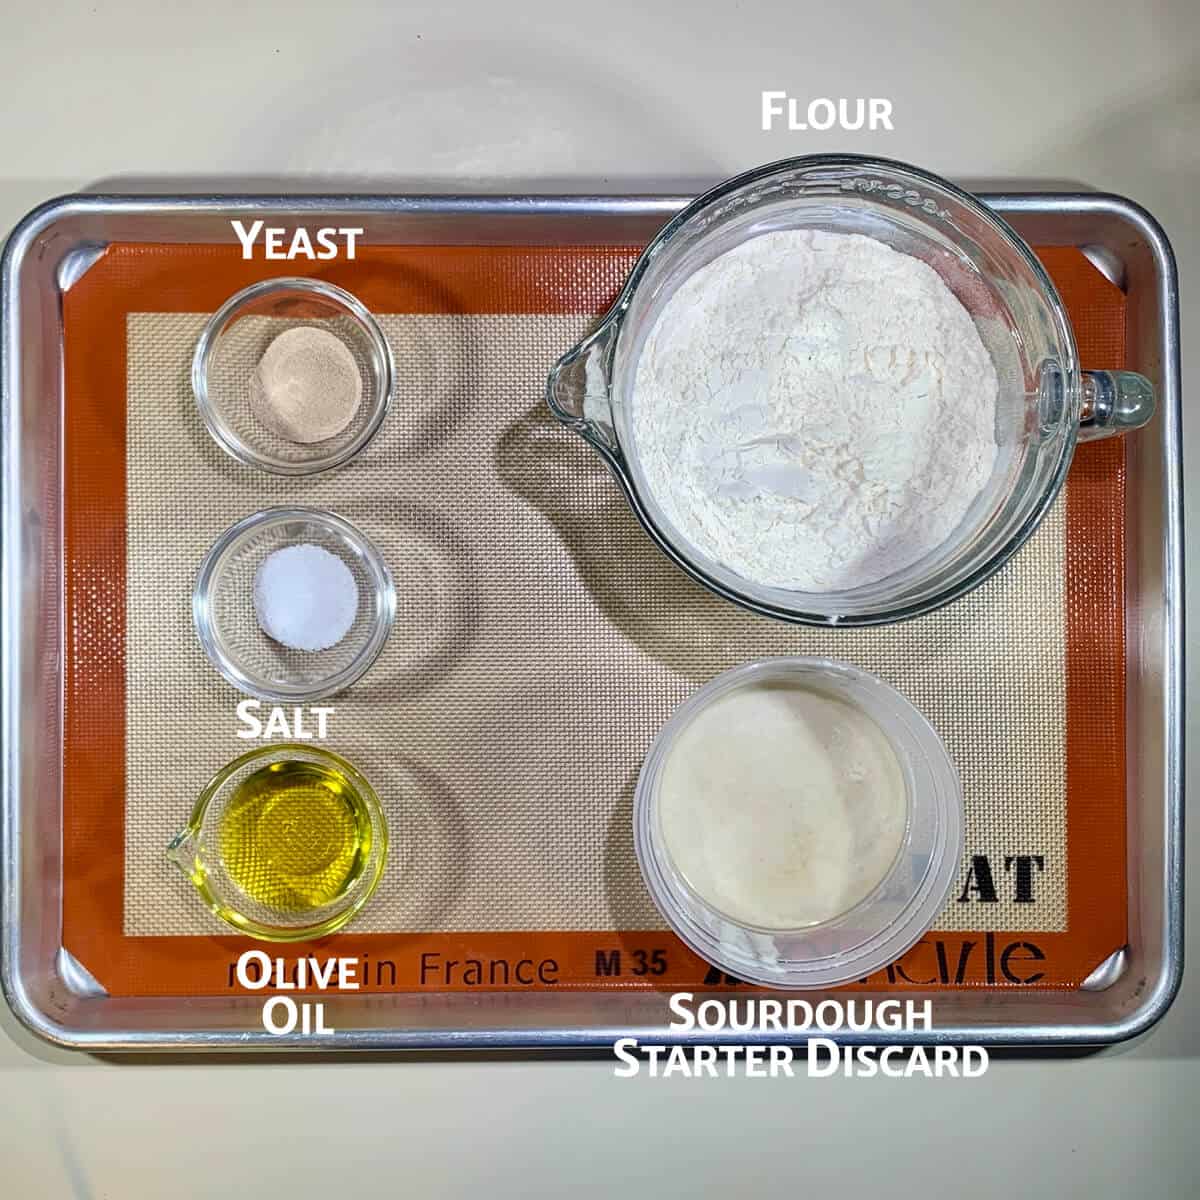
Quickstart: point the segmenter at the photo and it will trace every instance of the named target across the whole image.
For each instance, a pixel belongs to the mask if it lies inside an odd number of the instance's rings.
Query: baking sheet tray
[[[1128,362],[1158,382],[1163,410],[1151,430],[1129,441],[1130,486],[1126,621],[1128,629],[1129,897],[1130,945],[1105,963],[1083,990],[1065,995],[981,993],[937,996],[938,1037],[1004,1041],[1112,1039],[1153,1018],[1172,992],[1179,962],[1172,950],[1177,802],[1171,740],[1178,738],[1171,637],[1177,606],[1178,477],[1170,442],[1177,436],[1173,282],[1169,253],[1152,223],[1130,206],[1112,198],[989,197],[1035,244],[1086,245],[1094,262],[1128,291]],[[249,211],[290,222],[312,213],[367,224],[370,239],[393,244],[626,245],[643,242],[679,202],[670,200],[349,200],[344,199],[147,202],[92,200],[67,202],[27,221],[11,242],[5,273],[6,336],[15,334],[25,317],[22,354],[6,341],[6,416],[29,420],[19,403],[29,367],[61,360],[58,298],[94,259],[97,247],[121,240],[228,243],[228,217]],[[144,997],[105,996],[61,947],[61,934],[40,923],[48,956],[33,975],[10,969],[31,946],[25,914],[46,910],[44,884],[58,875],[58,866],[40,880],[11,853],[7,855],[5,985],[19,1013],[45,1033],[79,1045],[246,1044],[256,1038],[256,1003],[235,998],[192,998],[174,1014]],[[452,995],[392,996],[337,998],[330,1002],[342,1045],[587,1044],[609,1040],[612,1031],[655,1029],[664,1021],[663,997],[610,990],[572,996],[474,994],[463,1018]],[[45,809],[20,801],[38,788],[19,788],[21,754],[9,757],[8,852],[38,844]],[[1138,942],[1139,922],[1155,913],[1155,882],[1160,882],[1158,975],[1146,974],[1118,1007],[1142,956],[1154,963],[1155,939]],[[25,609],[25,632],[59,644],[62,631],[43,604],[34,615]],[[45,517],[56,516],[56,482],[43,465],[27,482],[40,485]],[[1162,803],[1157,837],[1148,849],[1158,868],[1147,885],[1145,818],[1154,818],[1154,796]],[[61,445],[42,412],[42,438],[20,438],[27,452]],[[41,587],[58,572],[42,538]],[[1158,764],[1134,730],[1157,734],[1162,757]],[[43,736],[41,763],[52,767],[56,745]],[[1145,699],[1158,704],[1162,721],[1146,721]],[[26,715],[19,696],[6,688],[16,718]],[[6,635],[6,666],[22,658]],[[1056,1021],[1039,1022],[1043,1005],[1056,1010]],[[201,1019],[194,1028],[179,1029],[182,1015]],[[113,1025],[121,1008],[138,1020]],[[46,699],[57,693],[52,680],[42,680]],[[31,983],[41,989],[41,1003],[32,1004]],[[27,257],[34,245],[52,253]],[[1090,217],[1086,238],[1079,217]],[[41,271],[40,289],[28,277]]]

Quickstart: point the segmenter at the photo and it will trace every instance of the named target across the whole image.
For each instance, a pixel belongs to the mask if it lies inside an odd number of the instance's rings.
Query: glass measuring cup
[[[320,938],[341,928],[365,906],[381,879],[388,851],[388,828],[379,798],[365,777],[346,759],[320,747],[295,742],[257,747],[229,763],[211,779],[198,798],[188,822],[167,847],[167,858],[188,878],[212,913],[236,931],[264,941],[291,942]],[[266,793],[248,794],[245,786],[272,774],[306,767],[314,775],[303,783],[308,794],[319,786],[324,805],[295,805],[283,791],[259,805]],[[323,867],[337,874],[336,883],[318,898],[306,896],[300,904],[292,894],[300,861],[309,872]],[[230,834],[231,816],[236,822],[236,836]]]
[[[1029,246],[996,214],[963,190],[917,168],[886,160],[846,155],[796,158],[765,166],[722,183],[680,212],[645,249],[616,302],[593,333],[559,360],[548,377],[547,400],[553,414],[597,449],[618,479],[641,523],[669,557],[712,591],[762,614],[811,625],[868,625],[908,618],[944,605],[978,585],[1004,564],[1036,529],[1063,485],[1077,441],[1136,429],[1152,418],[1155,404],[1151,382],[1130,371],[1082,371],[1069,318],[1052,282]],[[996,420],[997,460],[990,479],[954,533],[938,549],[877,582],[844,591],[806,592],[761,584],[739,575],[692,544],[669,520],[645,480],[633,431],[634,384],[641,349],[667,302],[684,280],[715,258],[753,237],[785,228],[864,234],[929,263],[971,315],[1000,380]]]

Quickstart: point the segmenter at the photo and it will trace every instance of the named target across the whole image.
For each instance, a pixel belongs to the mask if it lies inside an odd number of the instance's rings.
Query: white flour
[[[676,529],[700,551],[748,580],[783,588],[820,592],[862,587],[903,569],[946,542],[990,477],[996,455],[994,428],[998,383],[993,364],[968,313],[932,268],[869,237],[808,231],[781,231],[761,235],[727,252],[688,278],[668,301],[645,343],[637,366],[632,414],[636,450],[650,491]]]

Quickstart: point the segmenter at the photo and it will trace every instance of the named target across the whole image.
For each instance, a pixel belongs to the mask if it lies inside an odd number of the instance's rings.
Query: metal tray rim
[[[0,572],[0,673],[2,677],[3,809],[0,813],[0,904],[4,928],[0,946],[0,985],[17,1019],[37,1037],[66,1048],[113,1051],[145,1049],[313,1049],[313,1043],[264,1034],[123,1029],[83,1031],[59,1023],[33,1003],[17,968],[20,955],[18,715],[20,512],[12,501],[19,488],[20,441],[15,420],[21,338],[15,283],[20,268],[39,235],[70,214],[154,214],[276,210],[292,212],[348,209],[367,214],[425,213],[441,215],[672,215],[691,198],[671,195],[612,196],[429,195],[391,196],[245,194],[163,197],[68,194],[37,205],[11,232],[0,259],[0,405],[3,411],[2,454],[3,542]],[[1094,212],[1115,216],[1138,230],[1154,253],[1162,313],[1162,392],[1165,522],[1163,609],[1168,642],[1164,662],[1165,852],[1162,967],[1136,1008],[1117,1022],[1073,1025],[948,1026],[926,1035],[887,1034],[892,1044],[975,1043],[984,1045],[1083,1046],[1115,1043],[1137,1036],[1159,1021],[1180,989],[1183,967],[1183,607],[1181,405],[1179,378],[1178,281],[1174,255],[1164,230],[1148,211],[1125,197],[1103,192],[985,192],[980,197],[1003,216],[1025,212]],[[553,1029],[500,1027],[462,1031],[347,1030],[338,1034],[337,1049],[588,1049],[609,1045],[616,1037],[641,1034],[663,1044],[703,1041],[700,1036],[663,1034],[663,1030],[566,1026]],[[838,1035],[843,1044],[879,1042],[878,1032]],[[780,1039],[754,1034],[738,1039],[745,1044],[769,1044]]]

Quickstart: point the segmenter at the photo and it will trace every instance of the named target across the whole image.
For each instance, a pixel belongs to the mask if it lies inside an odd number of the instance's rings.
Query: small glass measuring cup
[[[291,942],[324,937],[345,925],[368,902],[382,876],[388,850],[388,830],[379,798],[367,780],[345,758],[317,746],[283,743],[257,748],[235,759],[213,777],[198,798],[187,824],[167,847],[167,858],[185,874],[213,914],[239,932],[264,941]],[[286,907],[265,903],[241,886],[222,849],[222,829],[231,805],[238,804],[241,786],[263,772],[306,764],[322,769],[343,788],[353,793],[358,825],[352,865],[345,886],[326,902],[305,906]],[[255,870],[270,873],[273,856],[288,850],[276,828]],[[294,836],[311,855],[313,839],[321,835],[322,830],[299,826],[288,816]]]
[[[1136,429],[1152,418],[1155,404],[1152,384],[1132,371],[1083,371],[1066,309],[1045,270],[1028,245],[996,214],[963,190],[913,166],[847,154],[784,160],[735,177],[702,196],[671,220],[644,251],[619,296],[596,330],[555,364],[548,379],[547,400],[553,415],[595,447],[610,466],[647,532],[678,565],[717,594],[765,615],[811,625],[870,625],[905,619],[942,606],[980,584],[1008,560],[1036,529],[1063,485],[1077,441]],[[764,585],[742,577],[694,546],[668,519],[646,483],[633,433],[634,384],[640,352],[666,303],[685,279],[720,255],[751,238],[784,228],[865,234],[926,262],[938,272],[973,318],[1000,380],[996,426],[998,453],[991,479],[947,543],[908,567],[869,585],[841,591],[805,592]]]

